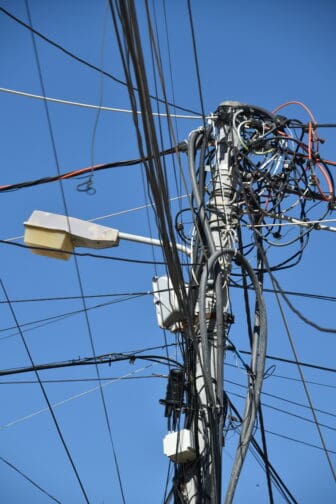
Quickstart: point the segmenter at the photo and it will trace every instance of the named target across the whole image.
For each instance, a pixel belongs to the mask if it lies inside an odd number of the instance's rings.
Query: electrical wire
[[[89,504],[89,500],[76,466],[70,452],[57,420],[46,392],[45,388],[40,379],[39,374],[35,368],[35,364],[28,346],[22,330],[20,326],[12,305],[10,304],[8,295],[4,285],[2,279],[0,279],[0,284],[3,291],[5,297],[8,302],[9,308],[14,321],[20,334],[21,340],[25,349],[27,355],[31,364],[31,370],[34,371],[36,378],[39,383],[40,388],[43,396],[47,404],[49,411],[57,432],[62,445],[63,445],[65,451],[73,471],[80,487],[81,491],[86,503]]]
[[[55,176],[45,177],[30,181],[2,186],[0,186],[0,192],[12,191],[28,187],[31,187],[56,181],[69,179],[92,172],[114,168],[132,166],[141,164],[149,160],[149,157],[144,157],[131,160],[119,161],[95,165],[70,171],[62,174],[58,174]],[[184,151],[186,147],[184,141],[182,143],[176,146],[160,152],[159,155],[164,156],[171,154],[175,154],[177,150]]]
[[[126,504],[124,492],[119,465],[113,438],[110,422],[103,390],[100,381],[100,393],[104,416],[107,428],[118,480],[121,495],[123,504]],[[86,302],[84,296],[84,290],[77,257],[75,257],[74,260],[78,284],[82,300],[84,311],[84,315],[89,337],[90,344],[93,355],[96,355],[91,327],[86,308]],[[33,30],[33,25],[30,12],[28,0],[25,0],[25,4],[29,23],[31,30],[31,35],[38,75],[43,96],[46,96],[44,81],[37,47],[35,39],[35,34]],[[49,110],[48,103],[43,101],[47,120],[49,134],[51,142],[54,160],[58,176],[60,177],[60,165],[57,152],[56,143]],[[67,217],[68,217],[69,213],[64,189],[61,178],[59,181],[59,186],[64,209]],[[95,363],[95,368],[98,379],[100,376],[98,366]],[[70,230],[69,221],[68,226]]]
[[[85,103],[57,98],[51,97],[46,97],[39,95],[22,91],[1,87],[0,88],[0,92],[2,92],[34,99],[43,100],[50,102],[73,106],[82,108],[95,109],[93,110],[121,113],[131,114],[133,110],[129,109],[121,108],[99,105]],[[192,115],[172,114],[170,115],[176,119],[200,119],[203,117],[199,115]],[[167,117],[166,113],[153,112],[153,115],[159,117]],[[142,111],[136,111],[140,115]]]
[[[40,32],[35,29],[29,24],[26,23],[17,17],[1,6],[0,7],[0,12],[1,12],[22,26],[41,39],[59,50],[71,58],[75,60],[93,70],[98,72],[111,79],[117,83],[127,87],[128,85],[126,82],[116,77],[110,73],[96,66],[75,54],[62,46],[56,42],[47,37]],[[199,115],[199,113],[189,109],[171,103],[169,104],[177,109],[197,115]],[[165,101],[157,97],[151,95],[151,98],[159,102],[163,102]],[[134,88],[135,91],[138,91],[137,88]]]
[[[261,402],[262,406],[264,406],[267,408],[272,409],[281,413],[306,422],[316,425],[314,420],[309,419],[301,415],[296,414],[292,412],[287,411],[272,405],[268,404],[264,402]],[[318,422],[319,427],[322,427],[329,430],[336,431],[336,428],[329,425],[324,424],[320,422]],[[231,391],[230,394],[240,398],[244,399],[244,396],[242,395]]]
[[[59,504],[62,504],[60,500],[59,500],[53,496],[38,484],[30,477],[28,476],[21,470],[5,458],[1,456],[0,455],[0,460],[8,466],[15,471],[27,481],[33,485],[36,488],[43,494],[49,498],[51,500]]]

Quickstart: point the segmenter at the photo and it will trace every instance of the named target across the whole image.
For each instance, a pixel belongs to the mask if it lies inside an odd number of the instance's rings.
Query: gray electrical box
[[[152,282],[154,302],[156,309],[157,320],[159,327],[173,331],[181,330],[182,313],[178,303],[177,297],[173,289],[170,279],[166,276],[162,276],[160,277],[154,277]]]

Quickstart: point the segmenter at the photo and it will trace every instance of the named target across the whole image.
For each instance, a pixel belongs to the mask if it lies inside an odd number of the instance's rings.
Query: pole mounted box
[[[182,312],[179,306],[177,297],[174,291],[171,280],[166,276],[159,277],[154,277],[152,282],[154,302],[156,309],[157,320],[159,327],[173,331],[181,330],[181,324],[179,323],[182,319]]]
[[[163,448],[164,454],[174,462],[180,464],[188,463],[194,461],[196,458],[196,452],[195,448],[193,434],[191,430],[185,429],[181,429],[183,430],[171,432],[166,435],[163,441]]]

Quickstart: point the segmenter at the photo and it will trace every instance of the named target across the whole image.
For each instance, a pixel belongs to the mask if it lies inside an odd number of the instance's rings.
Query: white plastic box
[[[182,464],[194,461],[196,458],[196,453],[194,443],[193,433],[187,429],[183,429],[176,432],[171,432],[166,435],[163,441],[163,450],[165,455],[171,459],[174,463]]]

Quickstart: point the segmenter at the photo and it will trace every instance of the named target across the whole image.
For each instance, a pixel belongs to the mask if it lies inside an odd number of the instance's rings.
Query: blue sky
[[[210,1],[207,5],[199,0],[192,1],[205,111],[210,113],[226,98],[255,104],[270,110],[289,100],[302,100],[311,108],[319,122],[336,122],[336,81],[334,23],[336,10],[333,1]],[[155,504],[162,502],[168,463],[162,452],[162,440],[167,431],[163,408],[158,402],[166,393],[165,367],[139,361],[100,367],[102,377],[128,377],[105,386],[104,391],[127,504]],[[63,503],[80,503],[84,501],[48,412],[23,419],[47,406],[37,384],[0,385],[0,456],[6,458]],[[55,413],[92,504],[122,503],[99,391],[87,392],[98,385],[96,381],[47,383],[46,390],[52,405],[85,392],[82,396],[55,407]],[[90,165],[138,157],[138,151],[131,114],[92,110],[54,103],[48,105],[61,173]],[[29,1],[34,28],[78,55],[122,79],[123,75],[109,11],[104,1]],[[0,92],[1,122],[1,186],[57,174],[43,101]],[[96,172],[94,179],[95,196],[75,190],[83,180],[72,179],[63,183],[69,214],[84,220],[110,215],[99,223],[131,233],[157,236],[151,214],[143,210],[119,213],[148,203],[139,166]],[[25,324],[83,309],[82,299],[11,303],[36,364],[92,355],[88,325],[83,313],[56,319],[38,328],[43,323]],[[67,262],[43,258],[22,249],[1,243],[1,279],[11,300],[81,296],[74,258]],[[163,333],[158,329],[151,295],[88,310],[88,318],[97,354],[128,351],[164,344]],[[129,109],[128,90],[37,39],[37,46],[47,96],[86,103]],[[171,56],[173,91],[171,84],[162,1],[154,0],[169,98],[180,105],[198,111],[200,107],[186,1],[170,0],[167,4],[167,22]],[[323,451],[268,435],[269,458],[300,503],[311,504],[318,501],[327,504],[335,501],[334,484]],[[42,95],[30,32],[0,12],[1,63],[1,87]],[[160,267],[81,257],[77,261],[85,296],[150,291],[152,275],[165,272]],[[298,267],[277,275],[283,289],[334,295],[334,233],[315,232]],[[1,194],[2,216],[1,240],[22,236],[24,222],[34,209],[64,214],[64,207],[58,182]],[[316,332],[285,311],[300,360],[334,368],[336,346],[333,335]],[[0,368],[27,366],[29,362],[7,303],[0,304]],[[50,501],[0,460],[1,503],[42,503]],[[264,407],[266,429],[320,446],[315,425]],[[249,454],[238,485],[236,502],[267,503],[265,474]],[[274,375],[265,380],[264,391],[306,405],[302,384],[287,378],[299,378],[294,366],[278,363]],[[323,384],[309,386],[315,407],[336,415],[334,374],[306,369],[305,379]],[[274,298],[268,293],[269,354],[293,358]],[[295,305],[323,326],[336,326],[333,302],[295,298]],[[248,349],[248,341],[241,324],[243,305],[239,292],[231,293],[237,323],[230,336],[240,348]],[[151,247],[121,242],[120,248],[105,252],[110,255],[151,260],[154,256]],[[42,379],[96,378],[95,369],[88,367],[43,371]],[[155,92],[142,0],[136,2],[141,29],[150,87]],[[223,482],[227,481],[238,436],[231,432],[223,453]],[[265,395],[264,403],[311,419],[310,411]],[[227,356],[226,378],[244,386],[246,376],[232,356]],[[319,133],[326,141],[321,150],[326,159],[335,159],[335,128]],[[199,119],[179,119],[175,128],[179,142],[201,123]],[[0,5],[27,23],[25,2],[1,0]],[[308,121],[306,114],[294,105],[283,112],[286,116]],[[336,450],[334,430],[322,428],[329,449]],[[318,413],[319,421],[336,429],[335,417]],[[88,308],[113,300],[113,298],[87,298]],[[241,394],[243,389],[228,383],[227,391]],[[34,375],[24,374],[12,380],[34,380]],[[235,397],[236,405],[242,408],[242,401]],[[171,146],[165,134],[164,147]],[[174,342],[173,335],[167,334],[168,342]],[[173,213],[180,205],[172,203]],[[0,290],[0,302],[6,299]]]

